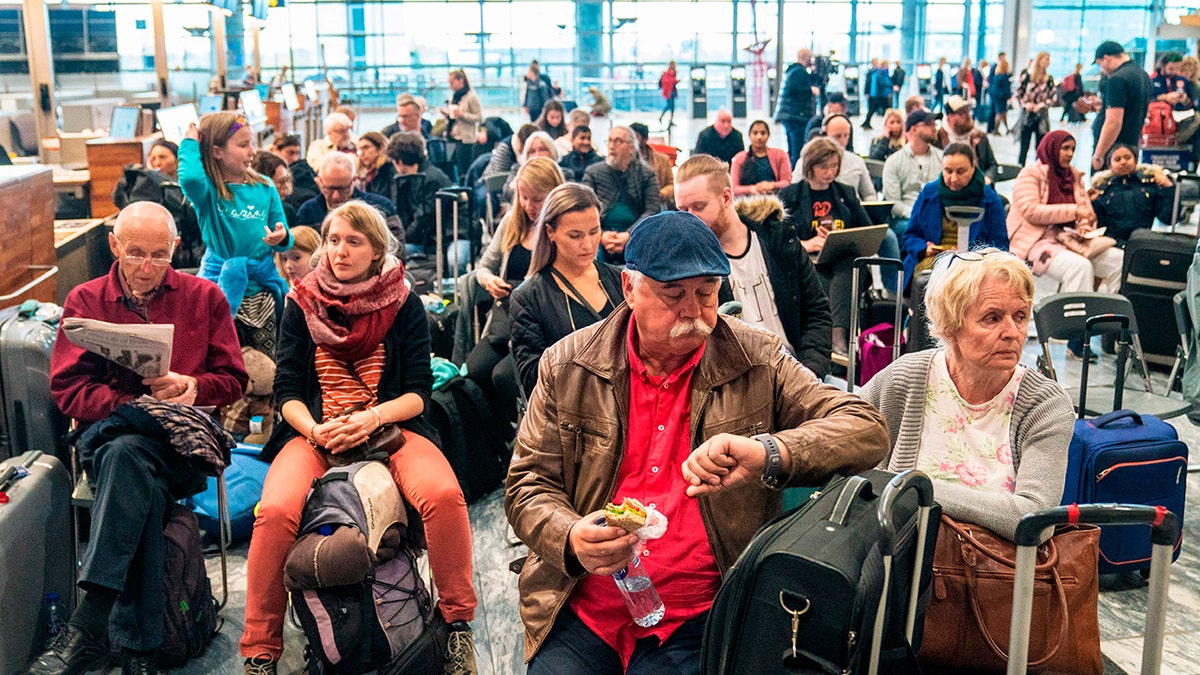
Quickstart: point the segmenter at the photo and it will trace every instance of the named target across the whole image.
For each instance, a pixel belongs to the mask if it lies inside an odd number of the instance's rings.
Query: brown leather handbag
[[[934,555],[932,591],[919,656],[921,662],[958,670],[1005,671],[1015,569],[1015,545],[981,526],[958,522],[943,514]],[[1097,613],[1099,527],[1084,525],[1057,527],[1053,537],[1039,548],[1036,567],[1028,666],[1035,673],[1103,674]]]

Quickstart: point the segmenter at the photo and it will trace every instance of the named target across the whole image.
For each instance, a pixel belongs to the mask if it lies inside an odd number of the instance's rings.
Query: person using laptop
[[[843,155],[842,147],[828,138],[817,138],[805,145],[800,158],[804,178],[783,189],[779,194],[804,250],[814,256],[819,255],[832,231],[871,226],[870,219],[852,188],[837,182]],[[816,265],[819,279],[830,300],[832,320],[832,347],[835,354],[846,354],[848,350],[850,315],[852,306],[851,279],[854,258],[858,255],[874,255],[876,250],[861,250],[833,261],[825,261]]]

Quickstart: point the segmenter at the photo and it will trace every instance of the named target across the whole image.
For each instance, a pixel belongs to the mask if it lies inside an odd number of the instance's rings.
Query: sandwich
[[[608,526],[620,527],[631,533],[643,528],[646,523],[646,509],[638,500],[627,497],[620,503],[612,503],[605,506],[605,519]]]

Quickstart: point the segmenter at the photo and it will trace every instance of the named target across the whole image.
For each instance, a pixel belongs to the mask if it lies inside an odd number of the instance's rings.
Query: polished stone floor
[[[469,507],[474,541],[474,572],[480,604],[474,626],[479,668],[483,675],[524,673],[521,654],[522,629],[517,614],[516,578],[506,569],[509,561],[524,554],[523,546],[509,547],[499,491]],[[1172,569],[1165,655],[1162,672],[1177,675],[1200,672],[1200,555],[1193,544],[1200,535],[1196,514],[1200,512],[1200,475],[1189,476],[1189,504],[1182,555]],[[1107,673],[1139,672],[1141,657],[1141,638],[1148,591],[1143,587],[1103,591],[1100,602],[1100,622]],[[193,674],[241,673],[242,663],[237,651],[245,600],[245,543],[232,549],[229,604],[222,613],[225,623],[218,637],[201,657],[175,672]],[[302,672],[303,635],[289,623],[285,629],[286,653],[279,672],[291,674]],[[593,121],[594,137],[600,142],[606,137],[608,124],[642,121],[650,125],[652,137],[664,131],[651,114]],[[679,117],[672,144],[685,148],[707,122]],[[1052,347],[1062,380],[1078,382],[1079,364],[1066,361],[1062,345]],[[1016,155],[1016,142],[1010,137],[991,137],[1000,162],[1013,162]],[[364,130],[382,127],[391,117],[386,110],[360,114],[357,127]],[[1190,447],[1200,447],[1200,430],[1182,418],[1172,421]],[[1091,138],[1089,127],[1069,127],[1081,145],[1077,157],[1090,157]],[[1093,377],[1112,380],[1112,357],[1104,356]],[[871,134],[855,129],[855,148],[863,153],[868,147]],[[1032,366],[1040,349],[1032,339],[1025,348],[1025,362]],[[220,572],[216,556],[208,556],[210,577],[218,584]],[[782,130],[773,124],[772,145],[785,146]],[[1155,373],[1156,392],[1165,389],[1165,374]],[[1011,191],[1011,182],[998,187],[1001,194]],[[1039,286],[1039,294],[1054,291]]]

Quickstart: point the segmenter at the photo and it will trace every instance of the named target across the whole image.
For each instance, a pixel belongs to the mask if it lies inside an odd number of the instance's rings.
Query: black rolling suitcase
[[[932,270],[923,270],[914,274],[910,283],[909,303],[912,311],[907,328],[907,341],[905,347],[905,353],[916,352],[935,347],[938,341],[930,335],[925,300],[925,293],[929,280],[932,275]]]
[[[933,487],[927,476],[913,470],[898,474],[870,470],[861,476],[835,477],[805,503],[764,526],[729,571],[711,609],[702,649],[701,672],[707,675],[763,674],[787,672],[868,674],[916,672],[914,655],[919,648],[941,509],[933,501]]]
[[[1165,233],[1142,229],[1133,232],[1125,248],[1120,293],[1129,299],[1133,305],[1142,350],[1148,362],[1168,367],[1173,363],[1179,341],[1174,319],[1173,296],[1186,288],[1187,273],[1196,251],[1197,238],[1193,236],[1174,233],[1175,224],[1171,223],[1172,233]],[[1175,177],[1176,187],[1173,215],[1178,218],[1182,194],[1188,186],[1200,182],[1200,176],[1179,173]],[[1111,339],[1104,342],[1106,351],[1111,351]]]
[[[0,459],[35,450],[55,455],[66,463],[68,454],[63,439],[67,429],[67,420],[60,412],[50,396],[49,365],[61,312],[57,305],[30,300],[17,307],[0,310],[0,420]]]
[[[31,659],[43,649],[47,625],[47,594],[58,593],[61,608],[67,611],[73,606],[74,566],[70,512],[71,479],[67,470],[53,455],[33,451],[0,462],[0,491],[8,500],[0,505],[0,574],[4,574],[4,582],[0,584],[0,609],[5,625],[0,632],[0,674],[23,672]]]

